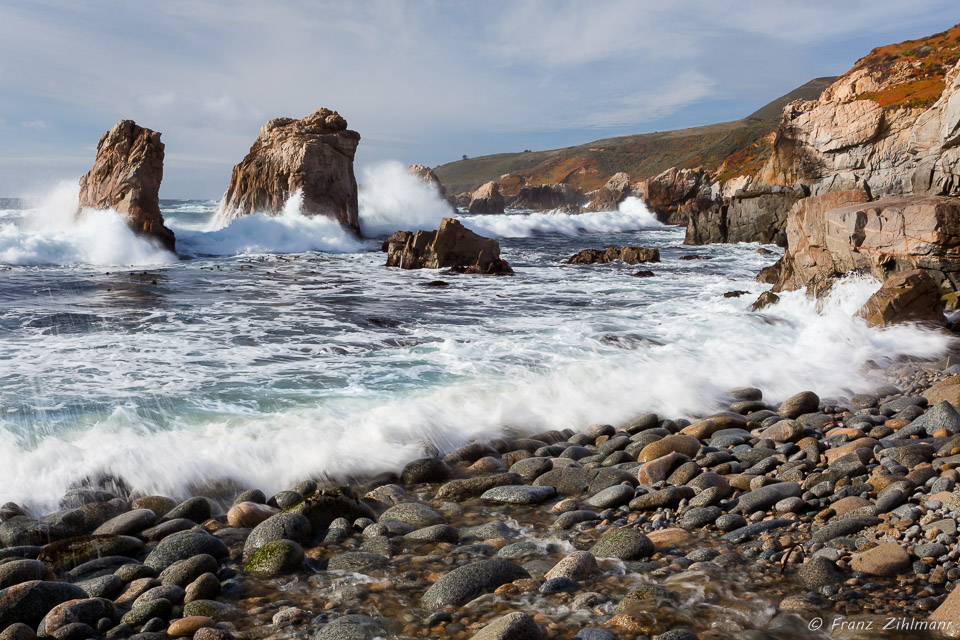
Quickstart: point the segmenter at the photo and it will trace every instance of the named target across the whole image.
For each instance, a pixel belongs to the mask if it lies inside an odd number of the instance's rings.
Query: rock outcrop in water
[[[750,178],[728,187],[723,194],[713,200],[697,200],[691,203],[688,212],[687,230],[684,243],[690,245],[699,245],[713,243],[756,242],[786,246],[785,226],[790,209],[799,200],[809,195],[805,187],[799,184],[792,187],[759,184]],[[714,184],[714,193],[719,185]]]
[[[136,233],[156,240],[170,251],[174,250],[175,240],[173,232],[164,225],[164,220],[159,207],[159,189],[163,175],[164,148],[160,133],[138,126],[133,120],[122,120],[102,136],[98,144],[96,158],[92,169],[80,179],[79,203],[82,208],[113,209],[125,216],[130,226]]]
[[[469,212],[473,214],[496,214],[503,213],[505,204],[504,198],[500,192],[498,183],[494,182],[488,182],[477,189],[472,195],[467,207]]]
[[[660,262],[660,254],[657,248],[652,249],[638,246],[628,246],[626,247],[610,247],[604,250],[598,249],[588,249],[582,250],[567,260],[569,264],[583,265],[594,264],[604,264],[620,260],[629,265],[652,262]]]
[[[408,175],[429,186],[435,189],[441,198],[450,205],[452,210],[456,209],[456,199],[447,196],[446,190],[433,170],[423,165],[415,164],[408,167]],[[451,211],[451,213],[455,213],[455,211]]]
[[[446,198],[446,190],[433,170],[423,165],[415,164],[408,167],[408,175],[418,180],[435,188],[442,197]]]
[[[593,193],[592,199],[587,208],[588,211],[615,211],[621,202],[632,194],[628,173],[620,172],[613,175],[600,189]]]
[[[456,219],[444,218],[436,231],[419,230],[415,234],[405,231],[395,233],[383,243],[382,250],[387,253],[387,266],[409,269],[427,269],[450,268],[464,273],[485,274],[510,274],[512,270],[507,262],[500,258],[500,250],[498,241],[481,236],[466,228]]]
[[[566,212],[577,213],[581,210],[584,199],[582,192],[570,184],[562,183],[521,187],[511,207],[515,209],[527,209],[536,211],[561,210]]]
[[[306,216],[326,216],[336,220],[347,229],[359,234],[357,186],[353,164],[360,137],[359,133],[348,129],[346,120],[335,111],[323,108],[300,120],[285,117],[271,120],[264,125],[246,157],[234,167],[229,186],[224,196],[219,217],[226,220],[256,212],[279,214],[291,195],[300,190],[303,196],[301,211]]]

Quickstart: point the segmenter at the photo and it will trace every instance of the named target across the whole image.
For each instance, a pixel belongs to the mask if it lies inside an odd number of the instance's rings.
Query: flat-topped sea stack
[[[464,273],[485,274],[509,274],[513,272],[508,263],[500,258],[500,247],[496,240],[481,236],[466,228],[457,219],[443,218],[437,230],[431,231],[420,230],[414,234],[408,231],[401,231],[394,234],[383,243],[382,250],[388,253],[386,266],[408,269],[427,269],[450,268]]]
[[[173,252],[175,244],[174,233],[164,225],[164,220],[159,207],[159,189],[163,175],[164,148],[160,133],[138,126],[133,120],[122,120],[102,136],[98,144],[96,158],[92,169],[80,179],[79,204],[81,208],[104,209],[113,209],[125,216],[131,228],[139,234],[157,241],[165,248]]]
[[[289,118],[275,118],[264,125],[246,157],[233,168],[230,184],[222,201],[219,218],[224,221],[256,212],[279,214],[291,195],[300,190],[303,197],[301,211],[306,216],[326,216],[336,220],[347,229],[359,234],[357,185],[353,164],[361,134],[347,128],[347,121],[335,111],[323,108],[300,120]]]

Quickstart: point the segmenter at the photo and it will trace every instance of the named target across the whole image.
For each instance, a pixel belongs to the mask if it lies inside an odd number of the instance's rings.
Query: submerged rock
[[[160,141],[161,133],[138,126],[133,120],[122,120],[102,136],[97,146],[96,160],[91,170],[80,179],[79,203],[81,208],[113,209],[125,216],[130,226],[136,233],[156,240],[166,249],[173,251],[175,244],[174,233],[165,226],[159,205],[159,188],[163,176],[164,144]]]
[[[545,637],[543,629],[527,614],[520,612],[513,612],[497,619],[486,626],[473,636],[470,640],[540,640]]]
[[[361,134],[347,128],[347,122],[335,111],[323,108],[300,120],[284,117],[271,120],[264,125],[246,157],[234,167],[218,216],[222,222],[256,212],[279,214],[291,196],[299,190],[302,195],[301,212],[307,216],[326,216],[338,221],[344,227],[359,235],[357,186],[353,164]]]

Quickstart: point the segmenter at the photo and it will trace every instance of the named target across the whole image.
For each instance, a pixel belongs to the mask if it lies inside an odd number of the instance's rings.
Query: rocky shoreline
[[[268,498],[261,490],[226,491],[176,502],[167,497],[130,495],[116,482],[75,488],[63,497],[60,511],[35,519],[11,502],[0,508],[0,639],[185,638],[208,640],[235,638],[541,638],[776,639],[793,638],[940,637],[928,625],[958,623],[960,481],[960,370],[949,358],[940,364],[906,363],[892,367],[874,394],[828,399],[804,391],[776,405],[765,402],[759,389],[732,389],[727,409],[695,421],[645,414],[625,425],[601,425],[470,444],[440,457],[412,460],[403,471],[334,488],[308,480]]]

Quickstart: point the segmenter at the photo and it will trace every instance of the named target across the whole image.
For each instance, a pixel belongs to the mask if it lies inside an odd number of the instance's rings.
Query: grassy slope
[[[704,166],[713,171],[731,155],[741,152],[742,159],[728,161],[724,167],[726,178],[750,168],[766,150],[762,138],[775,129],[784,105],[796,99],[816,99],[835,78],[817,78],[770,103],[741,120],[679,130],[641,134],[604,139],[577,146],[546,151],[496,154],[471,158],[442,165],[435,170],[449,194],[470,191],[489,180],[500,180],[504,174],[514,174],[502,183],[504,193],[515,193],[522,183],[545,184],[566,181],[586,191],[598,188],[614,173],[625,170],[633,179],[651,177],[672,166]]]
[[[960,59],[960,24],[950,29],[925,38],[875,48],[866,56],[858,61],[846,75],[865,68],[882,86],[880,90],[861,94],[857,98],[873,100],[886,108],[928,108],[934,104],[945,88],[944,76]]]

